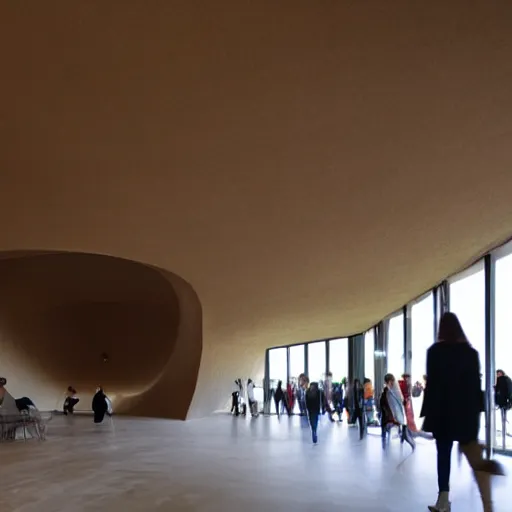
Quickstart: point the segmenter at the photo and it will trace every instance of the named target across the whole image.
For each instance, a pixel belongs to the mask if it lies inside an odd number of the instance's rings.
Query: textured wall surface
[[[509,139],[512,132],[512,4],[508,2],[384,2],[373,0],[362,2],[257,2],[226,0],[204,3],[157,0],[150,2],[101,2],[3,3],[0,8],[1,111],[0,134],[0,251],[57,250],[113,255],[163,269],[187,283],[196,318],[187,328],[202,329],[201,366],[189,417],[207,414],[225,402],[234,376],[256,376],[263,368],[263,350],[271,345],[359,333],[512,234],[512,147]]]

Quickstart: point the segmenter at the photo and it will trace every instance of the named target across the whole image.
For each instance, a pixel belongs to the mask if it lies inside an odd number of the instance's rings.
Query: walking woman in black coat
[[[104,393],[103,388],[99,387],[96,393],[93,398],[92,404],[92,408],[94,413],[94,423],[98,424],[103,422],[104,417],[108,410],[108,405],[106,400],[106,396]]]
[[[456,315],[452,313],[445,313],[440,321],[437,343],[431,346],[427,353],[427,379],[421,416],[425,418],[423,430],[432,433],[436,441],[439,494],[436,505],[428,507],[431,512],[450,512],[449,487],[451,456],[454,441],[459,442],[459,448],[466,457],[473,471],[480,493],[485,512],[493,512],[490,481],[490,474],[503,474],[497,462],[482,459],[482,446],[478,443],[481,413],[484,409],[483,394],[481,388],[480,365],[478,353],[469,343]]]

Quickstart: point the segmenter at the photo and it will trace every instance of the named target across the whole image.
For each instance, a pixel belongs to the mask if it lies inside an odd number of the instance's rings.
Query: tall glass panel
[[[502,370],[507,377],[512,377],[512,333],[510,322],[512,307],[512,253],[499,258],[496,262],[496,303],[495,338],[496,342],[495,349],[495,358],[496,370]],[[496,442],[496,447],[502,449],[512,450],[512,428],[511,424],[507,424],[507,420],[510,421],[512,417],[512,412],[500,409],[498,409],[496,419],[496,429],[497,433]]]
[[[468,339],[471,344],[479,353],[482,378],[482,390],[485,385],[485,279],[483,262],[476,265],[456,278],[450,285],[450,308],[458,317]],[[482,413],[480,439],[485,440],[485,415]]]
[[[394,374],[395,378],[399,379],[404,372],[405,367],[404,352],[404,317],[402,313],[392,318],[389,321],[387,356],[387,372]]]
[[[343,378],[348,377],[348,338],[342,338],[338,339],[329,340],[330,351],[329,356],[329,371],[333,373],[333,382],[341,382]]]
[[[323,341],[308,344],[308,374],[310,381],[319,381],[323,380],[326,370],[326,343]]]
[[[450,308],[458,317],[469,341],[474,348],[478,351],[480,358],[482,378],[482,386],[485,382],[485,278],[483,264],[478,264],[468,272],[462,274],[462,278],[454,280],[450,285]]]
[[[370,379],[375,387],[374,377],[375,375],[375,369],[374,365],[375,361],[374,356],[375,347],[374,342],[375,342],[374,329],[371,329],[365,333],[365,337],[364,341],[365,345],[365,378]]]
[[[290,378],[295,378],[296,380],[301,373],[305,373],[305,364],[304,349],[304,345],[295,345],[289,347],[290,353]]]
[[[423,377],[426,373],[426,354],[428,349],[433,343],[435,339],[434,326],[434,312],[433,295],[432,293],[413,305],[411,309],[411,327],[412,333],[411,348],[412,352],[411,369],[411,378],[413,386],[417,381],[424,386],[424,381]],[[413,407],[417,424],[419,424],[419,416],[423,399],[423,395],[412,399]]]
[[[269,377],[271,388],[275,389],[277,381],[282,380],[285,384],[287,380],[287,350],[284,346],[284,348],[278,348],[269,350]]]

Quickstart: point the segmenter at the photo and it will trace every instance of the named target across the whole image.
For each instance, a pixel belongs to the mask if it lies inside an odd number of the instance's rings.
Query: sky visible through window
[[[348,378],[348,338],[342,338],[330,340],[330,346],[329,369],[333,375],[333,381],[340,382],[344,378]]]
[[[387,359],[388,373],[392,373],[398,380],[404,372],[404,318],[402,313],[390,319],[389,323],[388,338]]]

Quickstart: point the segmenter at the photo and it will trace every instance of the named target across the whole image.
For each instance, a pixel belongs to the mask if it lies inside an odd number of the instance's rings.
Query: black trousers
[[[67,398],[64,403],[63,411],[65,415],[74,413],[74,407],[79,401],[79,399],[75,398]]]
[[[365,431],[365,417],[364,412],[363,410],[359,408],[355,408],[353,413],[353,417],[354,423],[358,422],[359,429],[360,439],[363,439]]]
[[[281,402],[283,405],[283,409],[285,405],[285,403],[284,399],[278,399],[274,398],[275,406],[277,415],[280,416],[281,412]]]
[[[313,436],[316,436],[317,432],[319,418],[319,414],[317,413],[309,413],[308,415],[308,419],[310,424]]]
[[[239,393],[237,392],[233,392],[232,395],[232,402],[231,413],[235,412],[235,415],[238,416],[239,414]]]
[[[439,492],[449,492],[449,484],[451,468],[451,456],[453,445],[453,441],[449,440],[436,440],[437,454],[437,464],[438,480]]]

